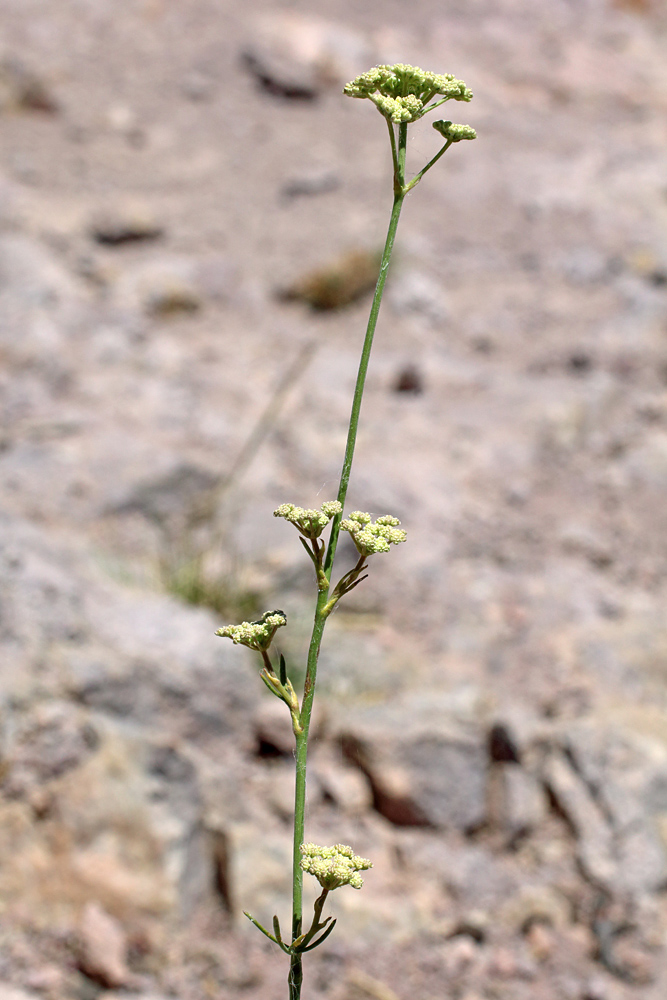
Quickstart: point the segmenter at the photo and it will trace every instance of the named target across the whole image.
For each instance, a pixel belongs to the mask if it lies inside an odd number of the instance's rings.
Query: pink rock
[[[80,949],[80,965],[83,972],[91,978],[108,987],[122,986],[130,980],[130,974],[127,964],[127,941],[125,933],[119,922],[111,916],[97,902],[89,902],[83,912],[79,929]]]

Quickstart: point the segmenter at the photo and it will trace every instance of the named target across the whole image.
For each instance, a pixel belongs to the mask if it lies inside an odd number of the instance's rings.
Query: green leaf
[[[334,928],[336,923],[336,919],[334,919],[329,925],[320,938],[309,945],[303,948],[298,950],[305,952],[312,950],[322,944],[331,933]]]

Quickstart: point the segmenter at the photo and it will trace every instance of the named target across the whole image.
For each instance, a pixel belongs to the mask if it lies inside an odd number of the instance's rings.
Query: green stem
[[[424,175],[440,158],[449,148],[454,140],[449,139],[439,151],[426,165],[411,181],[405,188],[405,193],[407,193],[417,185]]]
[[[308,652],[306,677],[300,717],[302,731],[296,738],[295,814],[294,818],[293,871],[292,942],[301,934],[303,907],[303,872],[301,868],[301,846],[304,842],[308,738],[315,688],[318,660],[322,637],[328,614],[326,608],[342,513],[333,519],[324,565],[327,587],[318,592],[312,633]],[[407,124],[400,124],[398,131],[398,150],[392,142],[392,154],[394,165],[394,200],[384,249],[362,350],[351,411],[346,447],[337,499],[344,506],[346,498],[354,454],[362,400],[373,340],[402,205],[406,193],[405,182],[405,167],[407,140]],[[301,953],[291,955],[289,981],[289,1000],[300,1000],[303,975]]]

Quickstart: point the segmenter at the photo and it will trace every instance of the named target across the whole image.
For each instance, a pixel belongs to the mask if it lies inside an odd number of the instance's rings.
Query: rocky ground
[[[451,115],[476,127],[479,140],[453,148],[407,201],[372,365],[348,506],[401,517],[409,543],[382,557],[331,621],[322,654],[307,837],[320,843],[348,842],[375,862],[361,893],[344,888],[332,900],[339,926],[307,966],[307,996],[342,1000],[661,1000],[667,994],[667,505],[667,19],[660,1],[524,0],[300,4],[146,0],[0,0],[0,699],[0,997],[4,1000],[266,1000],[284,996],[285,965],[241,915],[288,914],[292,760],[288,720],[261,688],[253,658],[212,634],[221,624],[279,606],[289,615],[282,645],[298,677],[312,612],[310,569],[290,527],[270,514],[280,502],[318,505],[335,494],[371,276],[392,200],[386,128],[370,104],[341,97],[342,83],[377,62],[406,61],[464,78],[476,97]],[[438,147],[428,121],[412,126],[411,166],[415,171]]]

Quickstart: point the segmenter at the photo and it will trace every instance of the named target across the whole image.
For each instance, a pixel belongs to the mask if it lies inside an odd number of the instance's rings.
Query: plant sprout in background
[[[454,143],[477,138],[472,127],[438,119],[432,125],[445,141],[438,153],[410,180],[406,182],[406,156],[409,125],[449,100],[469,102],[473,95],[463,82],[448,74],[436,74],[403,64],[379,66],[357,77],[343,89],[347,96],[370,100],[385,118],[389,132],[393,167],[393,207],[361,354],[337,499],[323,504],[319,510],[302,508],[290,503],[281,504],[273,514],[293,524],[314,567],[317,591],[313,628],[307,656],[306,676],[301,702],[288,676],[284,657],[280,656],[276,670],[269,651],[277,630],[288,622],[281,610],[267,611],[259,620],[221,628],[216,634],[259,652],[263,660],[262,679],[272,693],[284,701],[291,715],[296,745],[296,759],[291,940],[284,941],[278,917],[274,917],[272,934],[247,913],[248,919],[290,957],[289,1000],[300,1000],[303,976],[302,955],[322,943],[332,932],[335,922],[331,917],[321,918],[328,892],[346,885],[359,889],[363,883],[359,872],[371,868],[371,861],[355,856],[350,846],[338,844],[327,848],[305,842],[305,811],[308,738],[314,698],[319,651],[326,621],[339,600],[363,581],[370,558],[407,539],[396,518],[388,514],[373,519],[370,513],[356,511],[343,518],[367,370],[378,315],[402,205],[406,196]],[[359,554],[358,562],[331,587],[332,572],[340,530],[349,532]],[[303,931],[303,872],[314,875],[323,891],[315,902],[312,924]],[[328,542],[321,537],[328,529]]]

